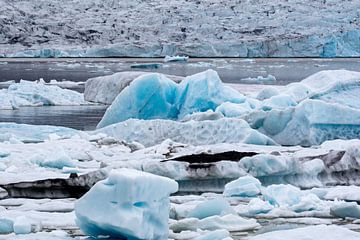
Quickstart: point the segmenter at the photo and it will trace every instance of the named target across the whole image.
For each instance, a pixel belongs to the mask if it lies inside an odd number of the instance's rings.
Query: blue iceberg
[[[109,236],[114,238],[141,239],[167,239],[168,233],[168,224],[170,204],[169,195],[178,190],[178,185],[174,180],[135,170],[129,169],[112,170],[108,178],[95,184],[83,197],[76,202],[75,207],[76,221],[81,230],[85,233],[93,237],[104,236]]]
[[[222,84],[221,80],[216,72],[212,70],[207,71],[187,77],[178,85],[165,76],[160,74],[149,74],[141,76],[136,79],[116,97],[112,104],[107,110],[103,118],[97,127],[100,128],[132,118],[142,119],[146,120],[151,119],[171,119],[175,120],[180,119],[190,114],[197,112],[204,112],[208,110],[214,110],[224,102],[241,103],[245,102],[246,98],[241,94],[235,90]]]

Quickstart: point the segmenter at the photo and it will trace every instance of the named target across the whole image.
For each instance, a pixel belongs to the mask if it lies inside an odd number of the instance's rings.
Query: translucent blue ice
[[[98,128],[104,127],[111,124],[127,120],[131,118],[144,119],[180,119],[195,112],[204,112],[208,110],[214,110],[220,105],[225,102],[242,103],[247,99],[244,96],[235,90],[224,85],[215,71],[211,70],[210,70],[190,76],[186,78],[178,85],[163,75],[159,74],[150,74],[142,76],[136,79],[118,95],[112,104],[107,110],[102,120],[98,125]]]
[[[83,232],[91,236],[96,237],[100,235],[116,238],[141,239],[167,239],[168,233],[168,225],[170,202],[169,195],[178,190],[178,185],[174,180],[135,170],[122,168],[124,169],[114,170],[110,173],[108,178],[95,184],[83,197],[76,202],[75,206],[76,222]]]

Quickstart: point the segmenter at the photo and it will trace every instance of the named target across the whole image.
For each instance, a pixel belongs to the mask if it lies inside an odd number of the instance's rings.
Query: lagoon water
[[[68,81],[83,82],[92,77],[108,75],[121,71],[139,71],[158,72],[168,74],[185,76],[197,73],[210,68],[216,70],[219,74],[223,82],[228,83],[284,85],[301,80],[312,74],[322,70],[344,69],[356,71],[360,71],[360,58],[315,59],[303,58],[280,59],[276,58],[268,59],[205,59],[195,58],[191,59],[187,62],[169,63],[164,63],[162,59],[150,59],[122,58],[118,59],[112,58],[96,59],[8,59],[0,59],[0,84],[12,80],[19,81],[22,79],[34,81],[41,78],[47,81],[54,79],[58,81]],[[63,126],[84,130],[90,130],[94,129],[106,110],[106,106],[52,106],[48,107],[28,107],[15,110],[0,110],[0,122],[12,122],[34,124],[43,124]],[[265,77],[270,74],[276,77],[276,81],[265,81],[261,82],[247,79],[261,76]],[[133,64],[142,64],[159,63],[158,68],[131,68]],[[73,89],[81,92],[84,90],[82,85]],[[1,84],[0,87],[7,87],[7,84]]]

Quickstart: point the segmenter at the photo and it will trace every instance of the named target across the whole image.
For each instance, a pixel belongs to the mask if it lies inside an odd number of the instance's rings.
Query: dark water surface
[[[68,127],[77,129],[82,130],[94,130],[97,124],[101,119],[105,111],[107,106],[46,106],[44,107],[24,107],[14,110],[0,110],[0,122],[12,122],[29,124],[40,125],[51,125]]]
[[[175,75],[185,76],[197,73],[210,68],[216,70],[219,74],[223,82],[230,83],[261,84],[266,84],[285,85],[289,83],[299,81],[314,73],[323,70],[345,69],[349,70],[360,71],[360,58],[318,59],[311,59],[305,58],[293,59],[191,59],[185,63],[163,63],[161,59],[142,59],[130,58],[126,59],[122,58],[118,59],[109,58],[103,59],[10,59],[0,58],[0,82],[5,82],[14,79],[17,83],[20,79],[29,80],[36,80],[43,78],[46,82],[54,79],[61,81],[70,81],[83,82],[92,77],[108,75],[121,71],[145,71],[158,72]],[[11,122],[33,124],[44,124],[70,127],[83,130],[90,130],[94,129],[106,110],[106,106],[53,106],[49,107],[26,107],[15,110],[0,110],[0,122]],[[140,63],[159,63],[159,68],[155,69],[136,69],[130,67],[134,64]],[[247,81],[246,78],[253,78],[259,76],[265,77],[270,74],[276,77],[276,81],[266,82]],[[83,85],[77,87],[73,90],[83,91]],[[6,84],[1,86],[6,88]]]

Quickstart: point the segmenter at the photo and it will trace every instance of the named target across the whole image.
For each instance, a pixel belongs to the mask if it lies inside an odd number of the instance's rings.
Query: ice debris
[[[174,180],[135,170],[127,169],[120,169],[118,170],[112,170],[108,178],[95,184],[90,191],[77,201],[75,205],[75,211],[79,227],[87,234],[94,237],[102,235],[114,237],[144,239],[167,239],[168,233],[168,225],[170,202],[168,196],[178,190],[178,185]]]

